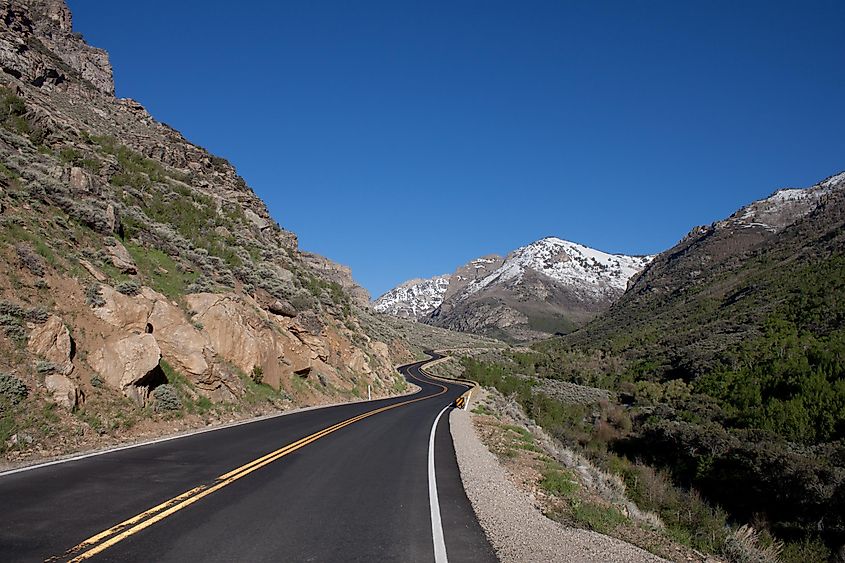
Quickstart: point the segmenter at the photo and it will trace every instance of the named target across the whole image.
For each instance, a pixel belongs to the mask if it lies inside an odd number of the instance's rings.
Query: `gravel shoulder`
[[[661,562],[665,560],[628,543],[591,531],[563,526],[544,516],[535,506],[530,496],[516,487],[505,470],[480,440],[473,426],[470,412],[454,409],[450,415],[450,426],[464,488],[484,530],[502,563],[559,561],[582,562],[618,562],[622,563]]]

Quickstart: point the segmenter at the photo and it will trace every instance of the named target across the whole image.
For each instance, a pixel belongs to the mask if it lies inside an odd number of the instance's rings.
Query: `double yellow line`
[[[83,541],[66,552],[60,557],[53,557],[46,561],[52,561],[72,557],[68,562],[73,563],[85,560],[113,546],[123,540],[143,530],[261,468],[315,441],[352,424],[385,411],[442,395],[448,391],[448,387],[434,383],[442,388],[438,393],[378,408],[335,424],[298,440],[217,477],[212,484],[198,486],[153,507]]]

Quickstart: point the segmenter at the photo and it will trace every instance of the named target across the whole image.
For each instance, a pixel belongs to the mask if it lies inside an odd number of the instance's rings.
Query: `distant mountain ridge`
[[[528,340],[559,332],[568,332],[588,321],[605,309],[624,292],[629,280],[644,268],[653,257],[610,254],[555,237],[547,237],[514,250],[506,257],[489,255],[475,259],[458,269],[451,275],[406,282],[381,296],[374,303],[374,310],[452,329],[514,340]]]

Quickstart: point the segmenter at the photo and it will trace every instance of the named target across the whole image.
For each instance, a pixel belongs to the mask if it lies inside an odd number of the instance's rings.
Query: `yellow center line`
[[[88,550],[69,560],[69,563],[79,562],[91,557],[179,511],[207,496],[261,468],[327,435],[359,421],[382,412],[439,396],[449,391],[446,386],[434,383],[443,389],[435,394],[385,406],[361,414],[321,430],[267,454],[218,477],[214,485],[201,485],[157,505],[85,540],[66,552],[65,556],[87,549]],[[408,371],[414,379],[419,379]],[[52,561],[57,558],[52,558],[47,561]],[[108,540],[102,541],[111,536]]]

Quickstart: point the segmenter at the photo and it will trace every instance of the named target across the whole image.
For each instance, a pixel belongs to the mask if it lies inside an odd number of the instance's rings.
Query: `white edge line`
[[[431,520],[435,563],[448,563],[440,511],[435,471],[434,448],[436,431],[439,420],[444,412],[451,406],[447,404],[440,412],[435,419],[430,434],[428,456],[428,477]]]
[[[0,471],[0,478],[23,472],[75,461],[130,449],[171,441],[201,434],[253,423],[284,416],[309,411],[360,403],[380,401],[387,399],[413,395],[419,393],[422,389],[412,383],[412,388],[409,392],[391,397],[385,397],[369,400],[361,400],[303,407],[279,413],[270,414],[202,429],[190,430],[182,433],[144,441],[138,442],[71,456],[8,470]],[[414,391],[413,387],[418,387]]]

